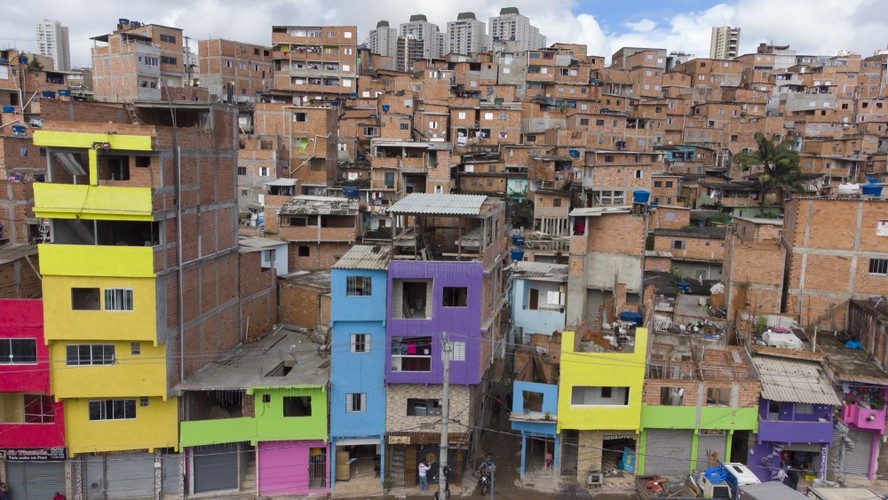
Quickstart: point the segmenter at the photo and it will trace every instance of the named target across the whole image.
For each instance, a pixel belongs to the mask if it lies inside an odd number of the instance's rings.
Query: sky
[[[503,7],[515,7],[546,35],[549,44],[556,42],[585,43],[590,55],[610,57],[619,48],[627,46],[654,47],[708,57],[712,26],[730,25],[741,28],[741,54],[752,52],[761,41],[790,46],[800,54],[833,55],[842,49],[868,56],[888,45],[888,6],[884,0],[734,0],[726,1],[684,0],[510,0],[495,2],[484,0],[153,0],[135,2],[123,0],[30,0],[26,2],[8,2],[0,19],[0,47],[36,51],[35,24],[43,18],[56,19],[69,27],[72,63],[74,67],[90,66],[91,37],[112,32],[119,18],[178,27],[192,40],[219,38],[270,45],[271,25],[357,25],[359,42],[363,42],[379,20],[386,20],[394,27],[409,20],[411,14],[424,14],[442,29],[461,12],[470,11],[485,23]]]

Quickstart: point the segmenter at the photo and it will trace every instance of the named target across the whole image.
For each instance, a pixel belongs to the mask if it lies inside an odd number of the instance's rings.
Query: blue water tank
[[[23,125],[14,125],[10,128],[12,128],[13,134],[20,135],[24,134],[27,128]]]
[[[42,97],[47,98],[54,99],[56,96],[56,92],[54,91],[42,91]]]
[[[359,189],[353,186],[343,186],[342,191],[343,189],[343,195],[347,198],[359,198],[360,194]]]
[[[620,321],[630,322],[637,326],[642,324],[643,318],[642,313],[628,311],[620,312]]]
[[[511,251],[511,259],[514,261],[523,261],[524,251],[523,249],[517,248],[513,248]]]
[[[67,89],[61,89],[58,91],[58,95],[61,97],[66,97],[70,95],[70,91]]]
[[[876,184],[865,184],[861,186],[861,191],[864,196],[880,197],[882,192],[883,186]]]
[[[685,281],[681,281],[677,283],[676,284],[678,288],[679,288],[681,292],[685,293],[689,292],[691,288],[691,284],[689,282]]]
[[[514,235],[511,237],[513,245],[517,246],[518,247],[523,247],[525,242],[525,237],[521,235]]]
[[[633,203],[646,204],[649,200],[650,192],[646,190],[633,190]]]
[[[874,184],[878,183],[878,178],[873,176],[868,176],[867,179],[867,183],[870,184]]]
[[[382,111],[384,112],[388,112],[390,108],[390,105],[384,104],[381,107]]]
[[[13,106],[3,106],[2,108],[2,112],[5,113],[14,113],[15,111],[15,107]]]

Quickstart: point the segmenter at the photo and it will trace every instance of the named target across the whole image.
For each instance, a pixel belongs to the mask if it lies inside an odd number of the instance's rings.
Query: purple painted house
[[[389,261],[386,306],[386,399],[387,471],[394,486],[410,486],[417,483],[416,465],[421,461],[432,464],[438,461],[442,404],[443,362],[443,339],[450,345],[450,415],[463,423],[449,427],[448,464],[461,471],[476,422],[490,406],[485,374],[497,358],[502,358],[503,334],[499,327],[503,296],[502,271],[506,264],[505,206],[502,200],[481,195],[456,195],[413,193],[387,210],[393,219],[392,257]],[[459,471],[451,480],[460,481]]]
[[[752,360],[761,378],[762,390],[759,405],[759,427],[754,446],[750,448],[747,465],[763,481],[770,481],[776,478],[782,469],[790,467],[822,479],[826,478],[828,449],[833,440],[833,410],[842,404],[825,374],[821,362],[758,354]]]

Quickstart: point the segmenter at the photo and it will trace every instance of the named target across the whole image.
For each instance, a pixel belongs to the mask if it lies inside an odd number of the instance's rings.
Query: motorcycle
[[[489,472],[483,471],[478,480],[478,486],[481,492],[482,496],[486,495],[490,487],[490,476]]]

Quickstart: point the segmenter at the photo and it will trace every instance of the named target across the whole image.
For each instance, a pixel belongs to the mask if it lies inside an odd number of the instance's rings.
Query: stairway
[[[775,443],[772,448],[772,452],[769,454],[761,458],[760,463],[769,469],[773,480],[779,479],[779,476],[782,465],[781,456],[785,443]]]
[[[397,446],[393,448],[392,446],[390,464],[390,479],[392,487],[405,487],[405,451],[403,446]]]

